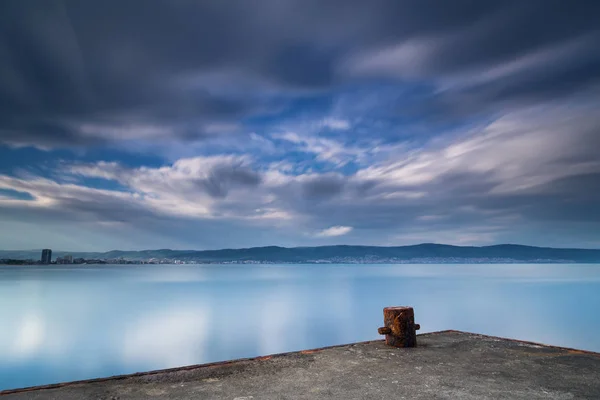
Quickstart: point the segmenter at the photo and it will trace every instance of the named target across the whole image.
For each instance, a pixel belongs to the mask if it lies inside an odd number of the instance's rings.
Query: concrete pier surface
[[[1,392],[0,400],[21,399],[205,399],[255,400],[264,399],[527,399],[600,399],[600,354],[455,331],[417,335],[418,348],[396,348],[385,345],[383,341],[366,342],[264,357],[188,367],[123,376]]]

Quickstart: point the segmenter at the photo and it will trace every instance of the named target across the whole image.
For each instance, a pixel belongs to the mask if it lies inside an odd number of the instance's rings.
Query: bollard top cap
[[[390,307],[385,307],[384,310],[412,310],[413,308],[414,307],[406,306],[392,306]]]

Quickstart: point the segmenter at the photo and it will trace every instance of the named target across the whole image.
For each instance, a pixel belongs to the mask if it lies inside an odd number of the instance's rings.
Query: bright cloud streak
[[[317,236],[324,237],[332,237],[345,235],[349,233],[353,230],[353,228],[348,226],[333,226],[331,227],[323,230],[317,234]]]

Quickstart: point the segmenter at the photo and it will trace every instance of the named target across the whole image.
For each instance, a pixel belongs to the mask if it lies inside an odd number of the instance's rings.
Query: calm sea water
[[[412,305],[423,332],[453,329],[510,337],[596,351],[600,351],[600,265],[218,265],[162,266],[74,266],[24,267],[0,266],[0,390],[14,388],[276,353],[380,338],[376,331],[382,322],[382,307],[394,305]]]

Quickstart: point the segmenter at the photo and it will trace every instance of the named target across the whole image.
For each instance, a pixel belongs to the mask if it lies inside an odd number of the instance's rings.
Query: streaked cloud
[[[42,232],[56,232],[52,239],[67,244],[85,241],[98,246],[145,247],[159,243],[203,248],[275,244],[365,243],[373,244],[413,242],[418,240],[484,244],[505,241],[552,245],[597,243],[600,172],[600,119],[596,116],[600,101],[600,56],[596,50],[598,2],[586,1],[568,5],[543,1],[480,3],[459,0],[443,13],[430,1],[268,1],[260,9],[232,0],[212,4],[147,1],[141,14],[137,2],[66,2],[55,0],[31,8],[18,1],[4,1],[0,11],[0,49],[0,221],[19,231],[19,239],[7,230],[0,238],[9,246],[24,247],[24,237],[36,237],[30,247],[46,247]],[[352,227],[352,234],[325,235],[343,228]]]
[[[325,237],[329,237],[342,236],[347,234],[351,232],[353,228],[348,226],[333,226],[319,232],[316,236]]]

